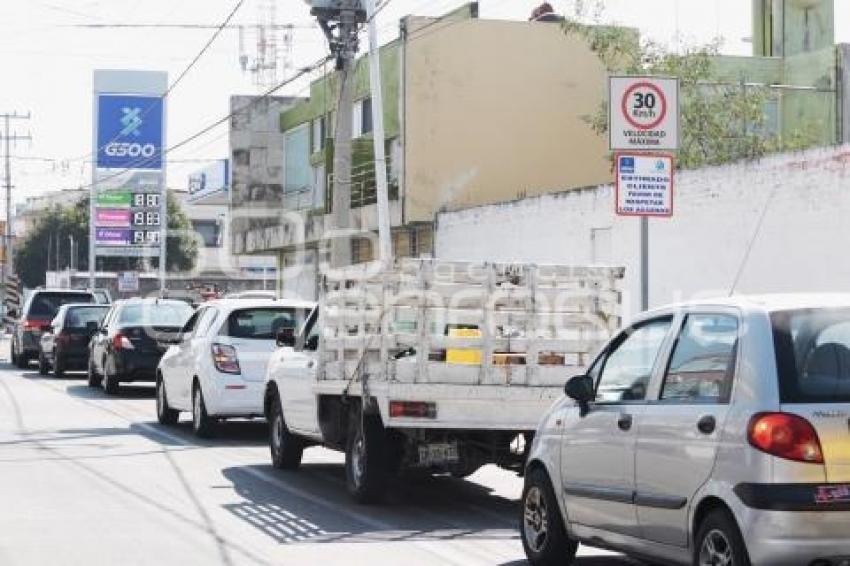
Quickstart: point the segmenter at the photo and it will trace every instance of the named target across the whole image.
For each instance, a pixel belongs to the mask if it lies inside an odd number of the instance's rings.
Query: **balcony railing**
[[[351,208],[357,208],[377,203],[377,190],[374,163],[370,162],[352,168],[351,183]],[[398,200],[398,180],[393,178],[389,156],[386,162],[387,168],[389,200]],[[331,211],[333,199],[334,174],[330,172],[327,176],[327,210]]]

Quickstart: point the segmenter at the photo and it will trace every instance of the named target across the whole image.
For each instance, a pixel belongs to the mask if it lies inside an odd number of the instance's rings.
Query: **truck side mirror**
[[[95,321],[88,321],[86,324],[86,328],[87,332],[90,336],[95,334],[97,332],[99,324]]]
[[[577,402],[580,408],[582,417],[586,415],[589,411],[589,404],[595,397],[594,383],[592,378],[587,375],[575,376],[567,381],[564,389],[566,395]]]
[[[294,328],[285,328],[287,327],[281,329],[278,333],[276,337],[276,342],[277,346],[282,347],[288,347],[293,348],[296,344],[296,337]]]

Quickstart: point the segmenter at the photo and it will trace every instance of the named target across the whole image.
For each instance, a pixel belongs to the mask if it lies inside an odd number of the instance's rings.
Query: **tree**
[[[680,148],[677,158],[679,168],[694,168],[742,159],[756,159],[770,152],[800,149],[814,145],[816,138],[814,132],[795,131],[785,137],[767,131],[766,103],[773,94],[768,87],[748,85],[745,81],[733,82],[725,81],[718,71],[717,60],[721,43],[717,40],[707,45],[683,48],[681,53],[670,52],[658,43],[641,38],[634,29],[601,24],[602,5],[597,3],[589,25],[584,23],[588,15],[583,3],[578,2],[575,17],[566,18],[563,23],[564,33],[584,38],[611,74],[673,76],[680,80]],[[600,135],[608,135],[608,101],[603,101],[597,111],[584,119]]]
[[[45,211],[37,221],[34,227],[16,247],[14,259],[15,269],[25,287],[34,287],[45,284],[47,270],[66,269],[71,265],[70,242],[69,235],[74,239],[75,247],[73,266],[80,270],[88,270],[89,216],[89,199],[85,198],[74,205],[64,207],[56,206]],[[193,237],[191,223],[170,192],[167,197],[168,224],[167,253],[167,271],[172,272],[187,271],[193,269],[198,253],[197,239]],[[116,257],[102,257],[97,260],[97,270],[113,271],[138,270],[145,268],[142,258]],[[150,269],[157,269],[159,259],[153,258]]]

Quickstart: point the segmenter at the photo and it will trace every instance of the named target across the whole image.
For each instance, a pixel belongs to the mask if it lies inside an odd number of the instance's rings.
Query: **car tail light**
[[[389,408],[390,417],[395,418],[403,417],[435,419],[437,414],[435,403],[408,401],[390,401]]]
[[[224,373],[240,374],[241,370],[238,359],[236,350],[233,346],[218,344],[212,344],[211,348],[214,365],[217,370]]]
[[[818,435],[813,426],[805,419],[797,415],[786,413],[762,413],[754,416],[750,422],[748,432],[748,439],[751,445],[764,452],[781,458],[800,462],[824,464],[823,455]]]
[[[44,321],[40,320],[27,319],[23,319],[21,322],[23,330],[28,331],[32,331],[41,330],[45,323]]]
[[[130,350],[134,349],[134,346],[128,337],[123,334],[119,333],[113,336],[112,343],[114,350]]]

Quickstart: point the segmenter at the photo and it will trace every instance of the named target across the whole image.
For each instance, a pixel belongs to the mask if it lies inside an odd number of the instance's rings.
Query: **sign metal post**
[[[674,172],[673,155],[665,152],[677,151],[679,144],[679,83],[677,78],[659,77],[611,76],[609,80],[609,147],[615,152],[616,186],[616,215],[640,216],[640,288],[641,310],[649,309],[649,216],[670,217],[673,213],[673,184]]]

